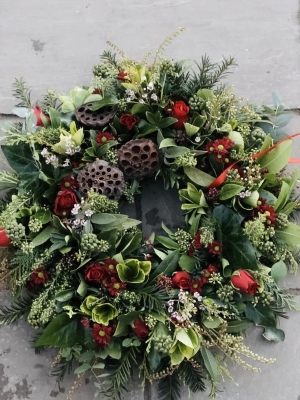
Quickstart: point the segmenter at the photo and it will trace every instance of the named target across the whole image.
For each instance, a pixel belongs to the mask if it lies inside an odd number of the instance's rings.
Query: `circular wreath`
[[[158,388],[161,400],[179,399],[181,381],[193,392],[205,390],[205,380],[210,381],[213,395],[221,372],[231,375],[220,352],[246,369],[259,370],[245,361],[245,356],[266,364],[274,361],[253,353],[243,342],[243,334],[250,323],[263,326],[267,340],[282,341],[285,333],[277,327],[278,317],[284,315],[284,308],[296,308],[294,301],[278,284],[288,271],[296,272],[298,260],[296,251],[300,244],[300,228],[288,218],[300,206],[294,195],[298,174],[283,171],[290,157],[291,143],[272,122],[275,117],[277,125],[287,119],[283,107],[270,108],[246,105],[233,95],[232,90],[218,83],[234,63],[232,58],[224,59],[220,65],[214,64],[205,55],[194,71],[187,70],[182,62],[175,62],[162,58],[162,44],[152,65],[138,63],[124,55],[119,59],[109,51],[104,52],[101,62],[93,67],[94,78],[90,87],[74,88],[68,96],[57,95],[50,90],[39,105],[31,105],[30,92],[22,79],[15,81],[15,92],[20,101],[16,113],[23,121],[7,131],[6,144],[1,148],[13,171],[0,173],[0,187],[8,192],[0,216],[0,246],[9,247],[9,270],[15,302],[9,307],[1,307],[0,323],[8,325],[24,314],[29,324],[41,330],[34,346],[58,347],[56,373],[62,374],[75,359],[80,363],[74,372],[82,377],[92,372],[99,379],[95,389],[113,400],[124,394],[134,368],[138,366],[144,381],[159,382]],[[134,202],[145,176],[154,181],[161,176],[166,189],[177,188],[186,223],[174,232],[162,222],[163,235],[153,233],[146,239],[139,228],[140,221],[119,212],[122,201]],[[100,374],[103,369],[109,370],[109,377],[105,374]]]

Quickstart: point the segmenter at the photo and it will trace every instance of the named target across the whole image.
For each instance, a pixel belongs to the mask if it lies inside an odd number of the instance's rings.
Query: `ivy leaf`
[[[228,260],[231,267],[237,269],[241,268],[250,270],[257,269],[257,263],[255,249],[244,233],[241,224],[244,218],[224,205],[220,205],[214,209],[213,214],[217,221],[221,231],[221,240],[223,247],[222,256],[227,260]]]
[[[71,347],[78,343],[82,343],[84,339],[85,335],[84,328],[80,321],[81,316],[77,316],[70,318],[66,313],[62,313],[53,319],[47,326],[35,344],[36,347],[42,346],[59,347],[63,348],[67,347]]]

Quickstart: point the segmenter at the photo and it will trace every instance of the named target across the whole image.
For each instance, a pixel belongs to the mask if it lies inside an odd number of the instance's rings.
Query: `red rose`
[[[138,121],[138,118],[136,116],[129,114],[123,114],[120,119],[120,122],[127,127],[128,130],[131,130]]]
[[[231,281],[233,285],[235,288],[239,289],[242,294],[251,294],[251,295],[255,294],[259,286],[260,286],[257,281],[255,281],[253,277],[247,271],[243,270],[239,270],[237,271],[238,275],[232,275],[231,277]]]
[[[0,247],[5,247],[9,246],[9,245],[11,242],[11,240],[7,235],[4,227],[0,227]]]
[[[189,273],[185,271],[181,271],[177,272],[173,275],[172,280],[173,287],[178,288],[185,290],[189,289],[191,285],[191,277]]]
[[[101,283],[104,278],[105,272],[105,271],[101,264],[97,263],[92,263],[94,264],[90,264],[85,270],[85,275],[87,280],[90,281],[94,282]]]
[[[183,102],[185,101],[175,101],[174,105],[170,114],[170,116],[177,119],[178,120],[176,123],[172,124],[172,127],[177,130],[181,130],[184,129],[184,123],[186,123],[189,119],[188,115],[189,111],[189,107]]]
[[[73,208],[74,204],[78,204],[78,202],[76,196],[71,190],[66,189],[59,192],[58,193],[54,203],[54,213],[60,216],[66,217],[69,213],[72,208]]]
[[[133,331],[134,333],[139,339],[144,340],[148,337],[149,333],[150,332],[148,327],[147,326],[144,321],[139,318],[134,321],[134,326]]]
[[[40,107],[38,106],[36,106],[32,108],[37,119],[36,126],[44,127],[44,124],[42,120],[42,116],[50,122],[50,118],[48,117],[42,112]]]

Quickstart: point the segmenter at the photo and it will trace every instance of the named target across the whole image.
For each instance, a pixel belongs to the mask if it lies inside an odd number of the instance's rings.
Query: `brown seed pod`
[[[109,105],[105,106],[98,110],[93,111],[89,107],[93,106],[94,102],[90,102],[84,104],[75,110],[75,116],[78,121],[87,126],[95,128],[101,128],[107,124],[113,119],[116,112],[116,107]]]
[[[123,174],[121,170],[117,168],[112,166],[107,162],[103,160],[99,160],[101,161],[96,161],[88,165],[80,171],[77,177],[77,180],[79,184],[79,192],[85,195],[92,189],[97,192],[106,196],[110,199],[119,200],[123,192],[125,184],[124,178]]]
[[[161,159],[158,147],[149,139],[135,139],[128,142],[121,147],[118,151],[118,160],[120,168],[121,168],[126,176],[131,177],[140,177],[148,175],[158,169],[161,163]]]

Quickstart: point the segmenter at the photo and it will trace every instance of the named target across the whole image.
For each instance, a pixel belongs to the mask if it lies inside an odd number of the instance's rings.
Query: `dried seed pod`
[[[118,151],[118,159],[120,168],[121,168],[126,176],[131,177],[140,177],[145,176],[157,170],[161,163],[161,159],[158,147],[149,139],[135,139],[128,142],[121,147]]]
[[[91,189],[97,192],[106,196],[110,199],[119,200],[123,192],[125,184],[124,178],[123,174],[121,170],[117,168],[112,166],[107,162],[103,160],[99,160],[101,161],[96,161],[88,165],[80,171],[77,177],[77,180],[79,184],[79,192],[86,195]]]
[[[105,106],[99,109],[94,111],[89,108],[93,106],[94,102],[90,102],[84,104],[75,110],[75,116],[78,121],[87,126],[95,128],[101,128],[107,124],[113,119],[116,112],[116,107],[111,105]]]

